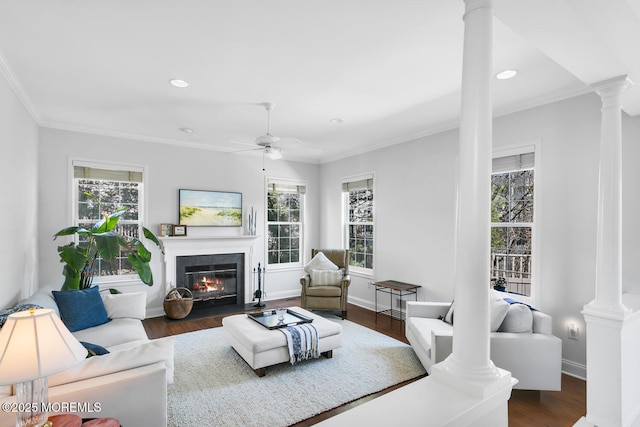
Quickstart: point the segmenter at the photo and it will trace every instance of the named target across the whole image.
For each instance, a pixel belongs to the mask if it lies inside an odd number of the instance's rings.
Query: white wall
[[[37,227],[37,186],[38,166],[37,161],[38,127],[14,93],[4,78],[0,76],[0,190],[3,202],[0,211],[0,222],[3,226],[3,238],[4,244],[0,246],[0,308],[12,305],[20,299],[30,295],[37,287],[37,253],[36,249]]]
[[[581,375],[586,364],[585,327],[580,310],[594,298],[597,188],[600,117],[600,98],[590,94],[494,119],[494,147],[537,141],[541,149],[537,173],[542,194],[536,201],[540,207],[536,221],[538,243],[541,244],[535,305],[554,317],[554,334],[563,339],[563,357],[578,367]],[[341,243],[339,182],[343,176],[370,171],[375,172],[375,204],[376,237],[375,280],[395,279],[422,285],[419,300],[449,301],[453,296],[455,195],[457,131],[447,132],[323,165],[321,172],[323,185],[322,198],[325,202],[321,216],[322,245],[335,246]],[[625,290],[639,290],[638,240],[640,228],[636,219],[639,213],[640,168],[636,165],[640,148],[640,118],[624,118],[624,231],[623,244],[625,252],[623,271]],[[366,306],[373,306],[373,293],[365,279],[356,278],[350,289],[350,300]],[[579,341],[567,340],[566,325],[569,321],[577,323],[581,332]]]
[[[453,296],[451,285],[453,278],[453,242],[455,198],[455,160],[457,132],[447,132],[436,137],[426,138],[336,161],[322,166],[322,197],[323,203],[321,216],[322,247],[338,247],[342,246],[341,211],[341,183],[344,177],[370,172],[374,173],[374,189],[375,253],[373,278],[359,277],[352,274],[352,283],[349,289],[349,298],[355,303],[372,308],[374,300],[374,291],[368,283],[371,279],[382,280],[392,279],[423,285],[418,294],[421,300],[450,300]]]
[[[39,225],[40,231],[39,249],[41,283],[62,284],[62,266],[59,262],[56,247],[65,241],[53,241],[50,236],[71,223],[69,157],[104,161],[123,162],[147,166],[147,217],[145,226],[157,233],[159,223],[178,223],[178,188],[236,191],[243,193],[244,218],[246,222],[247,210],[253,207],[259,210],[257,233],[260,237],[256,242],[253,269],[259,261],[264,267],[265,240],[264,213],[265,199],[265,175],[306,181],[309,187],[308,202],[310,223],[315,224],[318,201],[318,166],[280,160],[274,161],[267,160],[266,172],[262,172],[262,157],[217,152],[149,142],[136,141],[51,129],[42,129],[39,155],[41,160]],[[299,295],[300,289],[298,281],[302,269],[283,271],[268,273],[266,290],[268,298]],[[148,292],[148,311],[156,311],[161,307],[165,292],[161,254],[154,249],[152,263],[155,285],[150,288],[139,285]],[[213,235],[236,234],[247,231],[239,228],[193,227],[188,230],[188,235]],[[307,239],[310,245],[318,241],[317,228],[312,226]]]
[[[631,118],[623,116],[622,130],[623,138],[623,191],[624,196],[622,204],[623,226],[623,269],[622,273],[623,291],[640,294],[640,246],[639,242],[640,236],[640,195],[640,168],[638,164],[640,157],[640,117]]]

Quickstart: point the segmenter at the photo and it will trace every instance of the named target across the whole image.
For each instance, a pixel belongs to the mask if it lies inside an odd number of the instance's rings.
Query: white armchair
[[[560,390],[561,384],[562,341],[552,334],[551,316],[536,310],[531,310],[530,332],[502,332],[504,323],[511,320],[506,316],[497,332],[490,332],[490,357],[495,365],[510,372],[519,382],[514,388],[536,390]],[[443,320],[451,304],[447,302],[407,302],[407,313],[405,335],[429,373],[433,364],[443,361],[452,352],[453,326]],[[524,306],[514,308],[514,313]]]

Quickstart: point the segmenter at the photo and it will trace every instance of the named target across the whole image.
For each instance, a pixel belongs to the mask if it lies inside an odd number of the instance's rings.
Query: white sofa
[[[492,290],[492,331],[490,335],[490,357],[495,365],[511,372],[513,377],[518,380],[517,389],[558,391],[561,387],[561,373],[562,341],[552,334],[551,316],[536,310],[530,310],[528,306],[504,302],[503,295]],[[441,362],[452,352],[453,332],[453,325],[444,320],[451,306],[451,302],[407,302],[405,334],[425,368],[430,372],[433,364]],[[505,332],[511,330],[520,332]]]
[[[49,402],[61,402],[62,412],[74,412],[85,418],[99,418],[108,417],[117,418],[123,426],[167,426],[167,384],[173,382],[174,337],[149,340],[141,321],[145,317],[146,293],[128,293],[111,295],[103,292],[102,297],[110,322],[73,332],[77,340],[101,346],[109,350],[108,354],[89,357],[73,367],[49,377]],[[59,315],[58,308],[49,288],[43,288],[19,304],[29,303],[52,309]],[[12,386],[0,386],[0,402],[16,402]],[[15,425],[15,413],[0,411],[0,427]],[[72,409],[65,411],[64,405],[75,405]]]

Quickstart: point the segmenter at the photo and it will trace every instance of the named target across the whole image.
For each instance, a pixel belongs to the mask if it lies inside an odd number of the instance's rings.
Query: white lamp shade
[[[0,384],[13,384],[51,375],[68,368],[86,358],[88,352],[81,343],[72,335],[52,309],[37,309],[32,311],[24,311],[11,314],[0,331]]]

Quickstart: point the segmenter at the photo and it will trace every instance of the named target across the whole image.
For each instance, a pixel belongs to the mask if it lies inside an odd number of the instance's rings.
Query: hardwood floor
[[[509,405],[509,427],[556,427],[571,426],[586,413],[586,382],[563,374],[562,381],[562,391],[558,392],[513,390]],[[172,320],[162,317],[144,319],[143,324],[149,338],[156,338],[222,326],[222,318],[229,314],[223,314],[196,319]],[[348,310],[348,320],[372,329],[406,343],[403,323],[381,315],[376,320],[375,312],[350,304]],[[307,427],[371,400],[405,384],[401,384],[357,400],[308,419],[294,425],[296,427]],[[265,302],[267,309],[300,305],[299,297]],[[253,311],[258,309],[250,308],[244,311]]]

